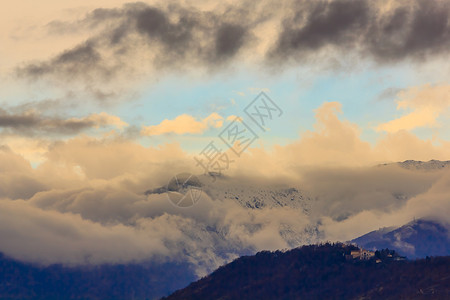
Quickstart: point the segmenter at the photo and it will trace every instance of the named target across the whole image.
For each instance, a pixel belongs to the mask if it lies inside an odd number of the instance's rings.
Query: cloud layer
[[[0,151],[0,216],[1,224],[0,237],[3,241],[0,251],[19,259],[42,263],[56,263],[76,264],[154,260],[182,260],[192,263],[200,276],[239,255],[265,249],[282,249],[322,240],[346,240],[383,226],[400,225],[414,218],[427,217],[447,222],[449,188],[449,168],[435,171],[405,170],[395,166],[374,166],[377,159],[390,157],[405,158],[406,153],[410,158],[423,157],[419,147],[428,147],[448,158],[448,147],[440,147],[418,140],[416,152],[400,150],[412,144],[402,142],[406,137],[414,141],[414,136],[406,132],[390,135],[376,146],[360,141],[356,125],[338,118],[340,103],[332,102],[323,104],[316,112],[316,130],[305,134],[295,143],[269,151],[253,147],[241,156],[225,175],[214,182],[207,176],[201,176],[204,185],[204,194],[197,205],[189,209],[180,209],[172,205],[164,193],[145,193],[150,189],[164,186],[173,175],[184,172],[201,173],[192,157],[175,144],[152,149],[114,135],[105,138],[79,137],[53,144],[46,153],[46,160],[36,168],[32,168],[27,160],[4,146]],[[283,193],[293,187],[302,194],[297,199],[308,202],[295,208],[262,206],[258,210],[239,205],[236,199],[224,195],[249,191],[268,190]],[[262,197],[264,192],[245,197]]]

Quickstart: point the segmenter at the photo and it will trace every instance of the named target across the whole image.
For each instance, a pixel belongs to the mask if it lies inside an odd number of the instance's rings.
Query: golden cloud
[[[172,133],[181,135],[182,134],[200,134],[210,128],[218,128],[222,127],[224,118],[217,113],[212,113],[207,117],[203,119],[199,120],[190,115],[186,114],[178,115],[175,119],[171,120],[167,119],[163,120],[160,124],[151,126],[144,126],[141,131],[141,135],[148,136],[167,134]]]
[[[401,117],[379,125],[376,129],[379,131],[385,131],[390,133],[394,133],[403,130],[410,130],[421,127],[438,127],[439,125],[437,118],[450,107],[450,85],[433,86],[427,85],[422,87],[415,87],[399,93],[399,98],[397,108],[399,110],[412,110],[411,112]]]

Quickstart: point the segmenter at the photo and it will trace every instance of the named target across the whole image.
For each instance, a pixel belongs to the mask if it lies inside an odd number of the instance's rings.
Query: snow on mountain
[[[183,215],[184,210],[179,210],[180,230],[185,238],[173,245],[168,246],[172,249],[184,249],[185,258],[195,266],[198,275],[203,276],[216,268],[240,256],[252,254],[267,247],[272,247],[273,241],[264,242],[264,237],[268,234],[282,247],[292,248],[318,241],[319,231],[316,224],[309,224],[308,216],[315,200],[308,192],[281,184],[267,185],[256,185],[218,174],[206,174],[198,176],[199,182],[195,180],[192,185],[196,188],[200,187],[205,194],[215,203],[213,210],[223,206],[222,217],[192,218]],[[169,190],[179,193],[176,186],[155,188],[146,192],[147,195],[165,193]],[[202,203],[197,209],[204,209],[206,202]],[[197,207],[187,208],[194,212]]]
[[[366,234],[351,241],[358,245],[367,249],[384,249],[386,248],[393,249],[409,258],[418,258],[428,256],[441,256],[450,255],[450,234],[448,225],[429,220],[419,219],[402,226],[398,227],[383,228]]]
[[[308,192],[300,190],[296,188],[277,185],[271,186],[256,186],[246,183],[241,183],[232,180],[222,175],[220,176],[215,175],[215,181],[211,180],[211,175],[203,175],[199,177],[203,185],[203,189],[212,199],[231,199],[237,202],[243,207],[253,209],[258,209],[280,207],[289,207],[295,209],[300,209],[304,214],[308,215],[311,209],[314,199]]]
[[[310,191],[303,190],[300,185],[289,185],[283,182],[269,182],[245,180],[220,174],[206,174],[197,176],[199,181],[192,184],[201,189],[208,199],[186,210],[174,208],[167,213],[175,219],[173,226],[177,226],[181,238],[173,241],[167,246],[171,249],[183,249],[179,257],[183,260],[187,259],[196,268],[198,276],[202,276],[237,257],[266,249],[292,248],[321,241],[325,238],[325,226],[317,216],[322,212],[328,213],[330,218],[337,220],[344,220],[365,210],[380,209],[379,201],[384,201],[389,209],[395,210],[409,199],[428,190],[434,178],[432,173],[424,173],[419,170],[439,170],[450,166],[450,162],[429,161],[425,162],[406,161],[389,165],[398,165],[423,175],[414,177],[400,171],[399,182],[382,180],[378,176],[366,175],[370,179],[374,179],[358,190],[347,183],[355,177],[343,177],[342,181],[331,178],[332,185],[318,186]],[[423,225],[414,228],[417,233],[407,236],[407,229],[388,228],[368,234],[356,240],[361,246],[369,248],[392,248],[409,257],[421,256],[429,250],[433,253],[441,253],[435,248],[449,249],[444,246],[435,246],[438,236],[442,238],[440,229],[435,226],[436,237],[432,237],[428,248],[422,248],[418,243],[426,237]],[[159,187],[148,191],[147,195],[166,193],[170,190],[176,192],[176,187]],[[430,185],[420,185],[423,176],[430,181]],[[343,213],[347,213],[342,219],[338,219]],[[411,184],[416,188],[410,191]],[[362,202],[354,200],[360,198]]]
[[[309,215],[316,199],[308,192],[297,188],[280,185],[255,186],[248,183],[240,183],[232,179],[222,175],[215,174],[213,175],[202,175],[200,178],[204,192],[209,195],[212,199],[231,200],[237,203],[245,209],[256,210],[283,208],[289,209],[298,213],[298,217],[301,218]],[[316,224],[309,224],[301,228],[297,228],[286,222],[281,222],[278,227],[278,231],[280,235],[286,242],[289,247],[297,247],[301,245],[317,242],[319,238],[319,231]]]
[[[402,162],[400,162],[383,164],[378,166],[389,166],[396,165],[402,168],[410,170],[428,170],[426,171],[445,169],[449,168],[450,170],[450,161],[445,161],[433,160],[427,161],[429,162],[410,160],[406,160]]]

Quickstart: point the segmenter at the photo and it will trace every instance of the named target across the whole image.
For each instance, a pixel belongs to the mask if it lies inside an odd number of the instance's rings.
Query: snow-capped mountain
[[[200,179],[203,185],[203,190],[213,199],[231,199],[237,202],[243,207],[253,209],[258,209],[280,207],[287,207],[295,209],[299,209],[304,213],[308,215],[311,209],[314,199],[308,192],[292,187],[276,185],[270,186],[255,186],[248,183],[240,183],[232,180],[223,175],[201,175]],[[213,180],[210,179],[214,176]]]
[[[450,161],[431,160],[427,162],[422,161],[410,160],[406,160],[402,162],[400,162],[383,164],[378,166],[390,166],[395,165],[405,169],[412,170],[437,170],[450,168]]]
[[[213,199],[222,200],[231,199],[243,207],[251,209],[257,209],[281,207],[287,207],[295,209],[300,209],[304,214],[308,215],[315,199],[311,194],[306,191],[291,187],[279,185],[262,186],[258,185],[257,186],[247,183],[242,183],[226,176],[222,174],[212,173],[198,176],[199,181],[195,176],[186,183],[196,188],[200,187],[207,195]],[[176,186],[169,187],[163,186],[146,191],[147,195],[154,193],[162,194],[171,191],[178,191]]]
[[[448,225],[429,220],[419,219],[400,227],[395,227],[383,228],[366,234],[351,241],[358,245],[367,249],[384,249],[386,248],[393,249],[409,258],[418,258],[428,256],[441,256],[450,255],[450,234]]]
[[[170,245],[170,248],[184,248],[189,261],[196,265],[199,275],[206,274],[223,264],[242,255],[252,254],[263,249],[259,244],[258,236],[268,230],[279,239],[278,242],[282,248],[290,248],[317,242],[319,237],[319,232],[317,224],[309,224],[308,216],[315,200],[310,194],[297,188],[281,185],[255,185],[218,174],[205,174],[188,180],[186,184],[202,190],[213,202],[216,208],[222,206],[227,209],[219,214],[234,216],[226,221],[204,221],[200,219],[185,221],[180,229],[185,237],[182,244]],[[150,189],[145,193],[150,196],[154,194],[163,194],[169,191],[182,193],[181,189],[177,190],[180,185],[168,186]],[[199,204],[199,209],[204,208],[205,203]],[[197,210],[193,206],[192,211]],[[182,210],[176,211],[182,214]],[[287,213],[289,217],[285,219]]]
[[[297,188],[280,185],[270,185],[266,186],[254,185],[247,183],[240,183],[225,176],[215,174],[213,175],[203,175],[199,177],[203,185],[202,187],[205,193],[209,195],[212,199],[231,200],[237,203],[245,209],[254,210],[285,208],[298,213],[298,219],[309,215],[316,199],[308,192]],[[289,247],[297,247],[301,245],[317,242],[319,237],[319,232],[317,224],[308,224],[306,227],[298,228],[288,222],[280,222],[278,229],[279,234],[285,241]],[[215,176],[213,181],[211,176]]]
[[[370,181],[366,181],[364,186],[353,185],[352,180],[356,180],[358,176],[349,176],[345,171],[341,181],[338,173],[325,180],[323,185],[306,185],[310,190],[303,189],[301,185],[290,185],[282,181],[274,182],[259,180],[252,181],[252,178],[241,179],[220,174],[206,174],[193,177],[185,183],[201,190],[205,201],[185,210],[171,206],[167,208],[165,216],[176,230],[177,237],[163,242],[170,249],[183,249],[176,255],[180,260],[189,262],[195,268],[197,276],[203,276],[220,266],[240,256],[251,254],[261,250],[292,248],[321,241],[326,237],[329,221],[339,222],[358,214],[362,211],[380,208],[383,201],[390,210],[396,210],[409,199],[427,191],[439,175],[443,165],[448,166],[447,162],[431,161],[427,163],[408,161],[395,164],[409,166],[420,166],[411,169],[411,173],[402,171],[392,164],[397,170],[398,177],[386,181],[384,173],[372,175],[374,168],[368,168],[367,173],[356,171],[358,175],[367,177]],[[428,249],[416,244],[423,238],[424,225],[420,225],[417,235],[421,237],[415,242],[415,234],[407,235],[407,231],[398,232],[399,228],[389,228],[374,232],[355,241],[365,248],[389,247],[398,250],[401,254],[411,257],[440,253],[433,250],[436,238],[432,236]],[[169,192],[182,193],[187,189],[184,185],[169,185],[154,188],[145,192],[149,197],[149,202],[156,201]],[[329,219],[323,224],[321,217],[325,214]],[[437,170],[423,173],[422,169]],[[414,173],[421,176],[409,176]],[[435,231],[441,234],[436,226]]]

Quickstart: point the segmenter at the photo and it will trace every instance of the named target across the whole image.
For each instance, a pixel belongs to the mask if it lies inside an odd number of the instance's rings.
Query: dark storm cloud
[[[126,5],[124,11],[125,21],[113,31],[108,37],[110,43],[115,44],[119,41],[123,40],[126,36],[136,32],[145,38],[147,43],[151,46],[158,46],[162,48],[157,57],[167,62],[176,59],[182,61],[186,59],[196,62],[210,64],[235,56],[245,44],[244,38],[250,27],[251,20],[258,17],[244,18],[249,14],[249,10],[235,9],[222,13],[201,11],[191,8],[185,8],[174,5],[170,5],[167,9],[147,6],[140,3]]]
[[[306,59],[324,51],[327,55],[354,54],[372,59],[380,63],[397,62],[405,59],[424,60],[431,56],[447,55],[450,46],[449,1],[435,1],[413,0],[386,10],[380,10],[381,1],[357,0],[336,0],[332,1],[285,1],[280,5],[274,5],[267,2],[256,3],[244,2],[236,6],[221,5],[221,9],[205,11],[173,4],[158,7],[140,3],[131,3],[115,9],[95,9],[84,18],[73,23],[54,21],[48,25],[50,31],[64,33],[80,28],[94,32],[88,41],[66,51],[47,61],[27,64],[18,69],[18,74],[30,78],[36,78],[49,75],[66,79],[82,78],[89,81],[110,79],[119,74],[126,74],[131,70],[142,53],[152,54],[148,65],[158,69],[179,69],[196,67],[216,69],[238,58],[238,54],[245,48],[253,52],[261,45],[261,40],[266,38],[259,25],[272,21],[277,31],[265,56],[265,63],[283,65],[293,59]],[[137,64],[145,68],[147,58]]]
[[[154,40],[158,41],[170,49],[172,49],[180,51],[182,46],[186,46],[192,39],[193,29],[198,23],[196,20],[188,16],[182,16],[178,22],[170,22],[165,12],[155,8],[147,8],[135,15],[136,21],[136,27],[138,32],[148,37],[150,41]]]
[[[246,30],[242,27],[238,25],[226,24],[219,28],[216,34],[215,49],[216,47],[216,57],[221,58],[226,58],[234,56],[240,48],[241,48],[245,41],[244,39],[246,34]]]
[[[286,20],[283,25],[283,29],[280,34],[276,51],[282,55],[288,55],[295,51],[301,52],[306,51],[313,51],[331,44],[339,45],[346,43],[350,46],[355,43],[361,34],[361,30],[367,26],[369,9],[367,3],[363,1],[338,1],[330,2],[319,1],[298,7],[299,10],[291,20]],[[298,25],[304,22],[302,26]]]
[[[448,52],[450,45],[450,27],[449,20],[450,2],[446,1],[426,1],[420,0],[413,6],[399,8],[389,15],[384,17],[370,28],[367,37],[368,50],[378,59],[385,60],[397,60],[407,56],[422,58],[427,54],[443,53]]]
[[[331,46],[342,52],[358,52],[363,55],[369,56],[382,63],[398,61],[406,58],[423,59],[428,55],[439,54],[447,54],[450,44],[450,27],[449,23],[450,1],[429,1],[421,0],[411,1],[409,5],[401,6],[382,14],[376,5],[381,3],[379,1],[339,0],[337,1],[317,1],[306,3],[300,2],[293,6],[294,16],[285,20],[276,45],[267,56],[278,60],[290,57],[300,58]]]

